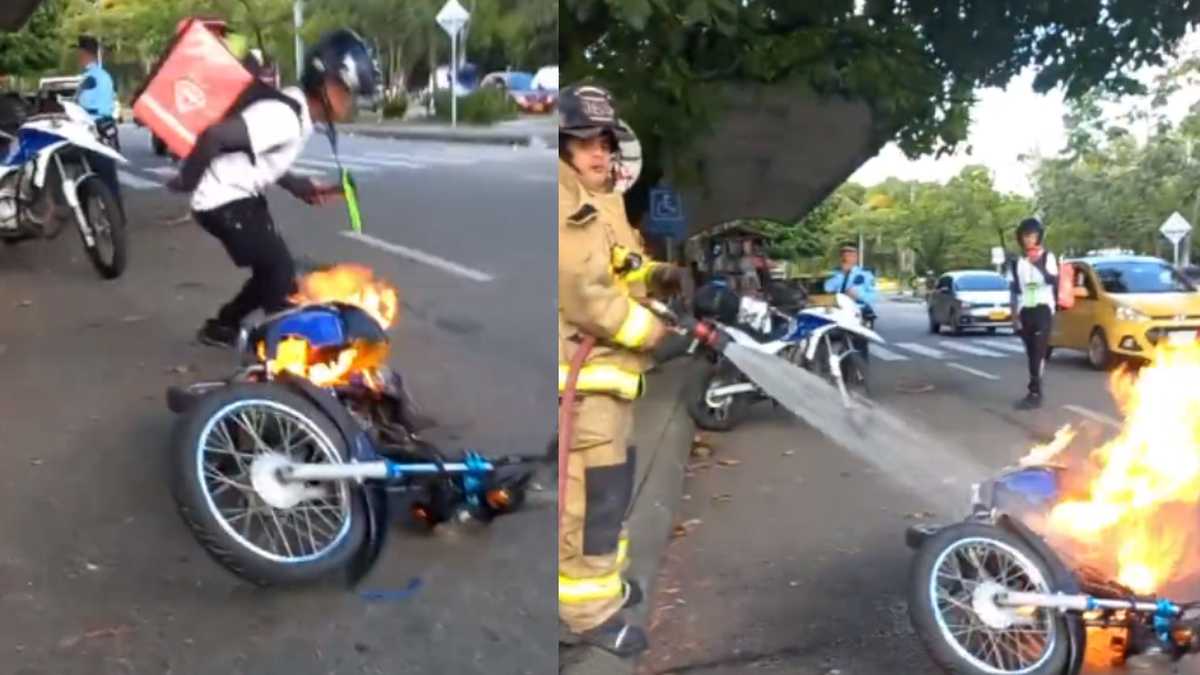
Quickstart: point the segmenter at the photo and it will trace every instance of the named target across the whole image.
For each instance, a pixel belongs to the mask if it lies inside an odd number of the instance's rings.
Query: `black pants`
[[[269,314],[280,311],[290,306],[288,297],[296,291],[294,262],[286,244],[276,230],[268,210],[266,199],[260,196],[232,202],[213,210],[194,213],[195,218],[204,229],[221,241],[234,264],[241,268],[249,267],[252,273],[238,294],[220,309],[216,321],[235,328],[250,314],[258,308]]]
[[[123,202],[121,194],[116,165],[116,161],[97,153],[90,153],[88,157],[88,161],[93,170],[109,189],[121,210],[124,212]]]
[[[1025,347],[1027,357],[1029,373],[1029,382],[1028,389],[1031,394],[1042,395],[1042,379],[1049,342],[1052,320],[1052,315],[1050,307],[1043,305],[1034,307],[1021,309],[1019,314],[1021,326],[1020,334]]]

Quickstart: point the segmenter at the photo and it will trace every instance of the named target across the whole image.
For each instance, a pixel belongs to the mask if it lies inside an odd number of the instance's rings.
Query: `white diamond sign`
[[[1173,243],[1177,245],[1192,229],[1192,225],[1188,223],[1186,219],[1177,212],[1174,212],[1162,225],[1159,231]]]
[[[456,36],[463,28],[466,24],[470,16],[466,9],[456,0],[447,0],[446,4],[444,5],[435,17],[438,24],[452,37]]]

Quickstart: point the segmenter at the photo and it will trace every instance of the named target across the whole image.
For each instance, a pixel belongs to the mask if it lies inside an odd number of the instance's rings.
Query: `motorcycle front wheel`
[[[956,675],[1063,675],[1071,652],[1066,619],[1049,608],[1005,608],[992,601],[998,591],[1053,593],[1048,580],[1052,578],[1048,566],[1019,537],[999,527],[977,522],[964,522],[945,528],[928,540],[918,551],[912,567],[909,586],[909,608],[911,624],[933,660],[947,672]]]
[[[362,545],[366,535],[366,507],[350,481],[288,484],[264,479],[254,466],[284,458],[298,462],[340,464],[350,461],[347,446],[331,421],[310,401],[277,383],[238,383],[206,393],[181,421],[173,442],[173,493],[181,516],[201,546],[226,569],[258,586],[307,584],[346,569]]]
[[[84,239],[84,245],[93,266],[104,279],[115,279],[123,273],[127,259],[126,226],[124,215],[111,191],[98,176],[89,176],[78,184],[78,196],[81,208],[93,234],[94,244],[90,247]]]
[[[745,381],[737,370],[724,362],[714,365],[705,364],[694,369],[684,389],[688,412],[697,427],[709,431],[730,431],[743,421],[748,411],[751,394],[737,394],[724,397],[718,401],[710,400],[709,391],[724,386],[741,383]]]

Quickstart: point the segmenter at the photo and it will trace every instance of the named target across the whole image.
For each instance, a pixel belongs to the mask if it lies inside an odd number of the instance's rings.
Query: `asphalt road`
[[[887,475],[834,444],[783,411],[759,403],[751,419],[731,433],[703,436],[715,452],[710,460],[693,459],[679,521],[692,520],[689,533],[670,544],[654,598],[653,648],[641,664],[640,673],[710,674],[764,672],[815,675],[937,672],[910,628],[905,599],[911,553],[904,545],[904,530],[917,521],[952,522],[967,514],[969,493],[932,484],[922,495],[902,488]],[[992,470],[1009,465],[1067,421],[1102,428],[1117,415],[1102,374],[1089,369],[1082,354],[1056,353],[1047,368],[1047,406],[1038,412],[1016,412],[1011,404],[1025,393],[1025,362],[1017,338],[1007,335],[931,336],[922,305],[883,302],[877,327],[890,343],[885,351],[872,346],[873,398],[950,445],[969,461]],[[1182,672],[1200,672],[1200,663],[1184,660]],[[947,500],[959,506],[949,512],[930,506]]]
[[[146,131],[123,126],[122,143],[132,163],[120,173],[131,223],[131,261],[126,275],[113,283],[99,281],[70,230],[57,240],[0,248],[0,539],[0,673],[160,674],[545,673],[555,664],[553,513],[549,506],[529,508],[477,533],[450,529],[435,535],[415,534],[399,526],[364,590],[405,588],[414,577],[423,584],[406,600],[375,602],[340,587],[261,591],[245,585],[210,561],[179,520],[167,489],[167,442],[173,419],[162,398],[168,384],[226,375],[231,355],[193,343],[194,331],[244,280],[216,243],[187,218],[186,201],[159,188],[171,174],[170,162],[152,156]],[[488,452],[542,452],[553,426],[551,259],[555,249],[552,228],[553,151],[403,142],[346,136],[341,139],[342,158],[358,180],[368,239],[350,239],[344,207],[310,208],[279,191],[271,195],[272,210],[297,258],[314,264],[353,261],[368,264],[401,289],[404,312],[393,331],[393,362],[441,425],[433,440]],[[299,167],[333,177],[326,140],[314,137]]]

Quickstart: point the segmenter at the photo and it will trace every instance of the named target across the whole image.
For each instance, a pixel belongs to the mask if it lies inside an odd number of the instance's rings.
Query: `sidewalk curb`
[[[460,132],[436,129],[425,130],[418,128],[365,127],[346,127],[343,133],[376,138],[470,144],[521,146],[539,148],[556,146],[557,139],[547,134],[533,134],[521,132],[473,131]]]
[[[647,396],[636,404],[635,427],[630,444],[637,447],[637,474],[633,507],[627,522],[630,539],[630,565],[628,576],[642,584],[646,597],[642,605],[631,611],[631,618],[639,625],[647,628],[660,565],[669,542],[675,516],[682,499],[685,471],[694,434],[693,424],[684,407],[682,393],[687,374],[697,367],[695,359],[682,359],[648,375]],[[622,660],[599,650],[572,648],[570,655],[560,649],[560,673],[567,675],[633,675],[637,665],[636,660]]]

